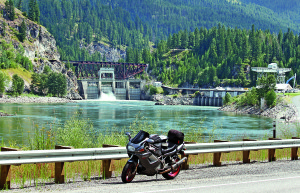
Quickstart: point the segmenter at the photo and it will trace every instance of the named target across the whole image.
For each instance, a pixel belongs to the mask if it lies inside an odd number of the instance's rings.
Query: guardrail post
[[[189,156],[190,155],[183,155],[182,154],[181,159],[185,157],[187,157],[187,161],[182,164],[181,167],[182,170],[188,170],[189,168],[188,160]],[[196,144],[196,142],[183,142],[186,144]]]
[[[291,160],[298,160],[298,147],[294,147],[292,148],[291,149]],[[300,138],[296,137],[292,137],[292,139],[300,139]]]
[[[268,152],[268,160],[269,162],[276,161],[275,152],[276,149],[269,149]],[[280,140],[282,139],[274,138],[269,138],[269,140]]]
[[[243,151],[243,163],[250,163],[250,159],[249,158],[250,154],[250,150],[248,151]],[[243,141],[255,141],[257,140],[247,139],[243,139]]]
[[[55,183],[59,183],[60,184],[64,183],[64,162],[56,162],[55,165]],[[73,147],[67,146],[63,146],[55,145],[55,149],[59,150],[60,149],[73,149]]]
[[[214,153],[213,156],[213,165],[216,166],[221,166],[221,160],[220,162],[221,158],[221,153],[217,152],[219,153]],[[215,143],[223,142],[227,142],[229,141],[218,140],[214,140]]]
[[[108,179],[106,178],[111,178],[112,176],[111,165],[111,161],[113,160],[109,159],[107,160],[102,160],[102,174],[103,178]],[[113,145],[103,144],[102,147],[104,148],[115,147],[119,147],[121,146]]]
[[[1,169],[0,184],[0,189],[10,189],[11,169],[10,171],[11,165],[1,165]],[[1,151],[19,151],[16,149],[9,148],[3,147],[1,147]]]

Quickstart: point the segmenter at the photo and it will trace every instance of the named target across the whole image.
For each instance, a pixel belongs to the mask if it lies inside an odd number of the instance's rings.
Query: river
[[[272,137],[272,119],[248,115],[237,115],[233,113],[222,112],[217,110],[219,108],[211,107],[189,106],[156,106],[152,101],[101,101],[91,100],[89,101],[82,101],[77,103],[55,104],[0,104],[0,110],[10,114],[16,114],[16,116],[10,117],[0,117],[0,132],[3,142],[7,143],[9,142],[24,143],[36,127],[49,129],[61,126],[66,121],[76,114],[85,119],[89,119],[92,122],[95,129],[101,132],[118,130],[119,131],[127,130],[130,125],[137,118],[157,125],[159,131],[166,133],[170,129],[178,129],[186,132],[188,129],[201,127],[204,135],[208,136],[213,133],[220,139],[226,139],[233,140],[245,137],[256,139],[260,139],[266,136]]]

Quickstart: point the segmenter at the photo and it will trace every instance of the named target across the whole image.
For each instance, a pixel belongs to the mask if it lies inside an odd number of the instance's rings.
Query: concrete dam
[[[101,68],[99,72],[99,80],[98,78],[90,79],[84,79],[78,80],[79,88],[79,92],[81,96],[85,99],[99,99],[103,93],[106,94],[113,94],[116,98],[118,100],[140,100],[141,98],[141,80],[136,79],[118,80],[115,79],[114,70],[113,68]]]
[[[100,68],[98,75],[99,78],[82,78],[78,80],[79,88],[79,92],[81,96],[85,99],[100,99],[102,95],[112,95],[118,100],[141,100],[141,95],[142,81],[138,79],[115,79],[114,68]],[[230,93],[233,97],[241,94],[247,91],[242,89],[237,90],[235,89],[224,90],[212,89],[188,88],[174,88],[165,86],[161,86],[164,90],[166,92],[171,95],[181,93],[184,95],[194,94],[195,92],[199,91],[200,95],[199,95],[193,99],[194,105],[201,106],[223,106],[223,97],[225,97],[226,93]]]

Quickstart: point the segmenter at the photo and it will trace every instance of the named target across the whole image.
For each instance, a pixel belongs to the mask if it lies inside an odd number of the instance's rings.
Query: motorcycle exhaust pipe
[[[185,157],[183,158],[176,163],[171,166],[172,167],[168,169],[159,173],[160,174],[168,173],[168,172],[176,170],[177,168],[185,162],[187,161],[187,157]]]

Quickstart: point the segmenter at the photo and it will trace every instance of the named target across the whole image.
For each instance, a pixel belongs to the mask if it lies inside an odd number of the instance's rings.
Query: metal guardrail
[[[125,147],[94,148],[78,149],[70,149],[70,147],[65,147],[61,146],[55,150],[41,150],[21,151],[17,151],[10,149],[0,152],[0,163],[1,167],[0,184],[0,188],[10,188],[9,170],[11,165],[31,164],[42,163],[55,163],[55,182],[60,183],[64,183],[64,175],[63,170],[65,162],[98,160],[103,160],[102,167],[106,177],[111,177],[111,171],[109,171],[111,160],[116,160],[126,158],[128,158],[127,152]],[[217,143],[204,143],[186,144],[185,156],[209,153],[213,153],[214,155],[213,165],[217,166],[221,165],[220,159],[221,157],[221,153],[227,153],[237,151],[243,151],[243,163],[250,163],[249,156],[251,150],[260,150],[269,149],[269,161],[275,161],[275,149],[292,148],[291,160],[298,159],[298,147],[300,147],[300,138],[294,139],[280,140],[276,139],[261,141],[250,141],[234,142],[216,141]],[[182,168],[187,169],[189,164],[185,164]]]
[[[3,152],[0,153],[0,165],[12,165],[27,164],[44,163],[67,162],[79,161],[100,160],[107,160],[111,159],[112,160],[116,159],[129,158],[125,147],[111,147],[109,148],[98,148],[76,149],[70,149],[48,150],[37,150],[25,151]]]
[[[274,149],[278,149],[287,148],[300,147],[300,139],[289,139],[285,140],[276,140],[254,141],[247,141],[237,142],[215,143],[208,143],[188,144],[186,145],[186,149],[185,154],[190,155],[188,154],[193,154],[214,153],[230,152],[239,151],[249,151],[253,150]]]

